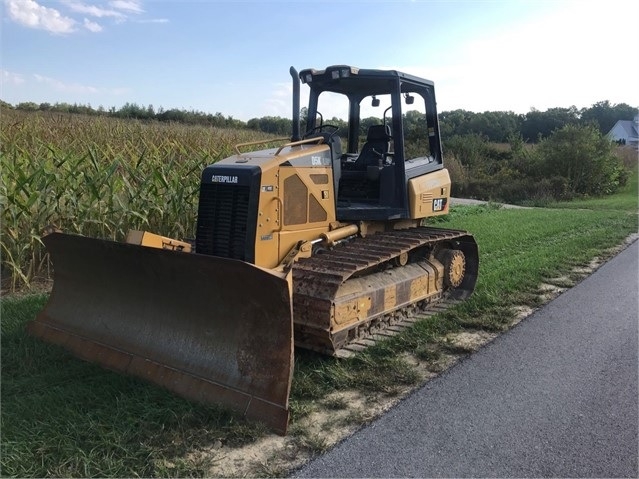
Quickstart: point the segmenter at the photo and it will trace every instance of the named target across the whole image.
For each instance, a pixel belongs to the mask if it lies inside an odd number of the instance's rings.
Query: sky
[[[602,100],[639,106],[639,0],[524,1],[310,0],[285,1],[159,0],[0,0],[0,99],[14,105],[22,102],[75,103],[108,109],[133,102],[138,105],[216,113],[242,120],[265,116],[291,117],[291,81],[288,67],[322,69],[330,65],[345,64],[359,67],[397,70],[434,81],[439,111],[510,111],[520,113],[557,107],[587,108]],[[302,85],[302,107],[308,94]]]

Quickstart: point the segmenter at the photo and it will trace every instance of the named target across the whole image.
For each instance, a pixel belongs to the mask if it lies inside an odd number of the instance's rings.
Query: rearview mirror
[[[373,96],[372,103],[372,107],[378,107],[380,104],[380,100]]]

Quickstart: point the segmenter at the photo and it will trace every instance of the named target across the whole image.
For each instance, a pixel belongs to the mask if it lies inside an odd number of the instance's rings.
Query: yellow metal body
[[[331,231],[349,225],[337,222],[335,204],[335,192],[331,153],[328,145],[319,143],[314,139],[288,143],[278,148],[238,154],[220,161],[219,165],[247,164],[260,166],[261,178],[257,228],[255,238],[255,265],[272,269],[280,265],[299,242],[309,242],[322,238],[329,246],[335,241]],[[369,221],[357,222],[358,232],[364,234],[417,226],[423,218],[448,214],[451,181],[447,169],[441,170],[409,180],[407,189],[410,219],[388,221]]]
[[[450,195],[451,180],[447,169],[443,169],[412,179],[408,181],[408,193],[410,217],[416,219],[442,215],[447,214]],[[438,210],[433,209],[435,205],[440,205]]]
[[[190,243],[183,241],[170,238],[145,231],[129,230],[125,242],[131,244],[143,246],[182,252],[189,253],[192,251],[192,247]]]
[[[312,241],[329,231],[336,220],[333,178],[329,147],[324,144],[317,144],[317,138],[312,141],[298,142],[277,148],[241,154],[222,160],[217,164],[233,164],[258,165],[261,171],[261,182],[258,209],[258,219],[255,238],[255,265],[266,268],[276,268],[299,241]]]

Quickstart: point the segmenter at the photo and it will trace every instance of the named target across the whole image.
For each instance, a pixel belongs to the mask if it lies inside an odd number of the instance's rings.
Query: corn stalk
[[[35,279],[50,277],[51,268],[41,237],[44,227],[54,225],[66,232],[121,241],[129,229],[144,229],[175,238],[194,237],[197,211],[197,199],[201,170],[207,165],[232,154],[234,144],[260,138],[266,135],[246,130],[227,130],[176,124],[142,123],[138,121],[74,115],[31,113],[3,110],[0,119],[0,209],[0,251],[3,287],[12,291],[30,287]]]

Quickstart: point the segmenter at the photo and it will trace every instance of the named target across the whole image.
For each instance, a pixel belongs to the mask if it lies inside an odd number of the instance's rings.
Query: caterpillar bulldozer
[[[265,141],[236,145],[236,154],[202,169],[195,240],[179,240],[148,232],[130,231],[124,243],[55,232],[42,238],[54,265],[54,284],[47,305],[27,327],[30,334],[68,349],[79,358],[156,383],[188,399],[227,406],[285,435],[289,417],[288,402],[294,363],[294,345],[335,356],[415,311],[446,298],[464,299],[473,292],[478,274],[478,247],[471,233],[427,226],[428,218],[448,214],[451,182],[443,161],[433,82],[404,73],[339,65],[321,69],[290,70],[293,81],[292,137]],[[307,84],[309,99],[301,132],[300,83]],[[338,111],[346,118],[339,126],[323,117]]]

